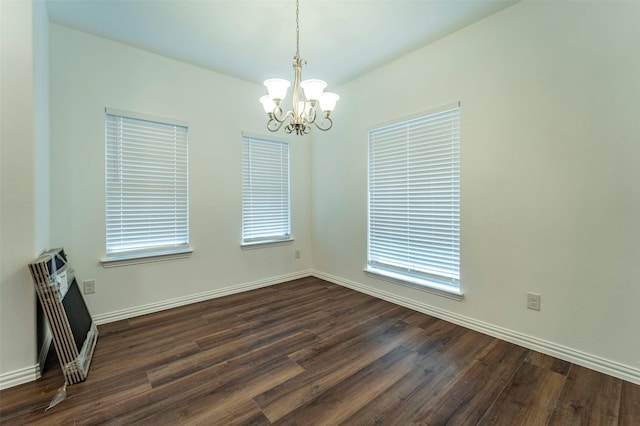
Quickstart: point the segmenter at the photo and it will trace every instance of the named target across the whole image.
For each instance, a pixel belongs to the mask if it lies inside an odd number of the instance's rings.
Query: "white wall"
[[[49,74],[49,19],[45,3],[37,0],[33,5],[34,38],[33,51],[34,102],[33,109],[35,129],[34,160],[34,253],[38,255],[49,248],[50,228],[50,119]],[[40,371],[44,368],[44,364],[51,339],[51,335],[49,331],[43,311],[38,301],[37,306],[37,341],[38,361],[41,362]]]
[[[49,120],[50,116],[49,79],[49,20],[45,2],[36,0],[33,4],[34,20],[33,68],[34,80],[34,109],[35,133],[35,168],[34,172],[35,186],[35,250],[38,255],[49,248],[50,224],[50,125]]]
[[[292,232],[296,242],[292,244],[243,251],[240,247],[241,215],[241,131],[266,134],[266,118],[257,99],[264,89],[258,86],[78,31],[51,24],[51,72],[52,246],[65,246],[81,286],[83,280],[96,279],[96,293],[85,297],[93,316],[106,320],[140,311],[141,307],[280,277],[298,274],[311,268],[310,213],[310,148],[308,139],[292,139]],[[189,122],[190,190],[190,240],[194,252],[191,258],[104,269],[99,260],[105,256],[104,173],[104,112],[105,106]],[[301,250],[301,259],[294,259],[294,250]]]
[[[342,86],[333,132],[314,136],[312,163],[314,267],[329,278],[472,326],[499,334],[605,371],[611,366],[619,376],[640,380],[640,131],[640,58],[635,47],[640,46],[640,2],[533,2],[525,1]],[[462,173],[461,178],[461,278],[465,299],[459,302],[365,276],[367,218],[367,129],[376,124],[457,101],[461,102]],[[542,294],[542,312],[525,309],[526,291]]]
[[[48,18],[43,3],[0,1],[1,43],[1,61],[0,82],[1,102],[0,197],[1,201],[0,222],[0,388],[34,379],[37,373],[35,366],[37,355],[36,318],[36,297],[27,266],[48,244],[49,229],[48,172],[48,46]]]

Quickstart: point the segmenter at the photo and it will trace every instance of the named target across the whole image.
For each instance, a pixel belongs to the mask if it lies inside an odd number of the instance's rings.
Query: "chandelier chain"
[[[296,0],[296,57],[299,57],[299,0]]]

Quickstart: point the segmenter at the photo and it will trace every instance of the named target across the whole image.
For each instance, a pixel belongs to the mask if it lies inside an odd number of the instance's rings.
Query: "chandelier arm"
[[[312,103],[311,104],[311,109],[309,114],[305,114],[305,121],[310,124],[315,122],[317,114],[316,111],[315,105]]]
[[[284,120],[282,121],[278,121],[273,118],[271,118],[267,123],[267,129],[272,132],[275,132],[279,130],[284,122]]]
[[[276,106],[275,106],[273,110],[269,115],[270,120],[274,120],[281,123],[285,121],[289,116],[292,112],[288,112],[286,115],[282,115],[284,114],[282,108],[278,105]]]
[[[284,129],[285,131],[285,133],[290,134],[294,131],[295,127],[292,123],[290,123],[286,125]]]
[[[310,127],[306,125],[303,123],[297,123],[289,122],[285,127],[285,132],[288,133],[292,133],[294,132],[294,130],[297,135],[301,135],[308,134],[310,131]]]
[[[331,118],[327,116],[326,116],[319,120],[314,121],[314,123],[317,128],[322,131],[327,131],[332,128],[333,123]],[[326,126],[323,124],[325,123],[329,124]]]

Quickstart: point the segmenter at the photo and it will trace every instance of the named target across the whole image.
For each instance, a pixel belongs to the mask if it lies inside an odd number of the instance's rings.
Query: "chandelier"
[[[285,79],[269,79],[264,82],[269,94],[261,97],[260,101],[265,111],[268,115],[267,129],[272,132],[276,132],[286,123],[284,129],[286,133],[294,132],[299,135],[308,134],[311,129],[310,125],[314,124],[317,128],[323,131],[329,130],[333,124],[330,116],[339,98],[338,94],[323,91],[328,84],[324,81],[316,79],[301,80],[302,66],[306,65],[306,61],[300,57],[299,50],[299,0],[296,0],[296,53],[293,59],[294,79],[292,101],[292,109],[284,113],[281,105],[291,84]]]

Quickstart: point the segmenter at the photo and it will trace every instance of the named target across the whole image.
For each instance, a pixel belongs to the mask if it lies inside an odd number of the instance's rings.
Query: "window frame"
[[[370,127],[367,132],[367,252],[365,272],[372,276],[458,300],[463,296],[460,281],[460,158],[461,151],[460,138],[460,103],[458,102]],[[408,184],[417,177],[421,177],[424,183],[419,187],[423,190],[435,182],[422,167],[416,169],[416,164],[407,157],[420,140],[424,144],[434,133],[423,134],[421,138],[394,135],[390,132],[405,132],[413,126],[428,126],[430,120],[434,122],[443,116],[447,122],[447,114],[452,114],[452,135],[449,140],[452,158],[450,165],[453,184],[445,189],[446,194],[451,198],[453,207],[449,207],[447,219],[451,237],[447,237],[445,244],[450,251],[450,260],[438,261],[433,238],[429,237],[419,239],[417,245],[405,237],[406,242],[402,242],[400,237],[404,232],[412,236],[415,232],[409,232],[410,228],[423,230],[436,220],[412,217],[400,222],[396,221],[402,210],[423,212],[425,203],[406,189],[398,193],[409,198],[400,203],[391,204],[391,212],[387,214],[389,196],[381,189],[373,189],[375,178],[378,186],[381,175],[387,184],[402,183]],[[378,151],[382,146],[381,137],[389,136],[391,144],[386,146],[394,150],[394,156],[374,158],[374,144],[379,144]],[[394,161],[387,171],[403,170],[409,172],[412,166],[418,173],[399,175],[402,177],[384,176],[384,168],[371,162]],[[385,208],[384,219],[390,219],[397,222],[375,228],[373,214],[380,215]],[[451,262],[451,270],[444,269],[445,274],[439,275],[434,265],[441,266]],[[423,148],[421,153],[433,156],[433,148]],[[379,236],[386,231],[394,233],[388,238]],[[404,146],[396,149],[393,144],[404,141]],[[418,248],[426,254],[415,255]],[[404,231],[396,230],[399,222]],[[435,190],[431,189],[428,194],[434,195]],[[407,260],[398,260],[404,254]],[[426,129],[429,133],[435,129]],[[383,248],[385,242],[390,244]]]
[[[242,175],[240,244],[243,249],[262,247],[266,245],[272,245],[287,244],[293,242],[292,229],[291,198],[291,144],[289,140],[246,132],[242,132],[242,162],[241,171]],[[246,211],[246,207],[253,208],[245,197],[251,190],[251,198],[255,193],[259,193],[259,189],[251,185],[251,182],[246,182],[246,178],[252,176],[256,171],[263,173],[267,171],[264,163],[260,170],[250,169],[251,165],[246,163],[255,155],[262,153],[268,149],[273,149],[274,157],[262,158],[262,160],[272,160],[268,164],[276,166],[271,172],[275,175],[284,171],[285,178],[273,183],[271,194],[278,192],[278,186],[287,188],[283,197],[282,190],[278,197],[274,196],[271,202],[277,205],[277,200],[287,207],[278,211],[277,217],[281,220],[275,219],[269,221],[266,217]],[[261,236],[257,222],[270,223],[270,225],[261,225],[265,228],[281,229],[282,233],[264,234],[268,229],[263,230]],[[281,147],[286,147],[286,161],[278,163],[275,155],[277,151],[283,152]],[[253,232],[246,232],[249,227],[254,227]],[[246,157],[247,149],[250,157]],[[260,182],[266,185],[267,181]],[[286,163],[286,168],[282,165]]]
[[[184,122],[106,107],[104,112],[105,138],[105,249],[106,255],[101,261],[104,267],[109,267],[187,257],[194,251],[190,248],[189,199],[189,148],[188,143],[189,125]],[[174,227],[170,232],[163,231],[160,218],[148,234],[149,245],[137,247],[130,241],[131,248],[126,248],[127,230],[121,232],[119,237],[116,231],[109,224],[110,217],[113,222],[116,207],[126,202],[127,191],[134,192],[146,184],[157,181],[159,177],[169,178],[166,190],[174,195],[174,203],[168,208],[164,203],[143,213],[167,214],[172,209],[181,213],[174,217]],[[171,147],[161,153],[166,155],[170,151],[174,158],[166,161],[158,160],[163,168],[173,161],[173,169],[162,169],[159,176],[147,169],[149,164],[138,166],[133,165],[137,155],[133,154],[129,157],[131,165],[122,164],[122,159],[114,160],[114,156],[121,152],[122,138],[113,134],[113,129],[108,126],[118,126],[117,120],[131,126],[140,125],[140,129],[163,128],[173,128],[174,135]],[[114,173],[120,175],[124,167],[142,174],[140,186],[134,187],[132,179],[119,180],[113,177]],[[130,142],[129,149],[134,146],[142,150],[146,155],[152,156],[150,147],[160,146],[150,144],[150,137],[139,142]],[[118,237],[122,240],[123,249],[114,249]],[[166,242],[153,244],[152,239],[166,238]],[[122,189],[122,182],[128,183],[132,189]],[[159,201],[158,193],[150,200]],[[174,237],[164,237],[169,233],[174,233]],[[170,137],[164,140],[172,141]],[[119,194],[117,186],[121,187]]]

